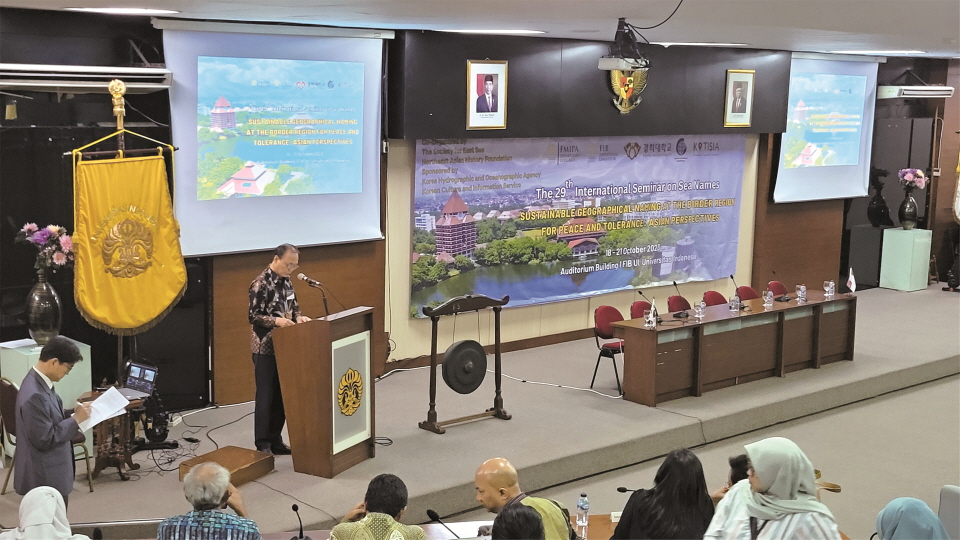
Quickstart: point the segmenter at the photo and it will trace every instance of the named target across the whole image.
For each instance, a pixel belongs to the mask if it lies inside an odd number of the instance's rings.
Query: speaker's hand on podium
[[[287,327],[292,326],[296,324],[295,322],[289,319],[282,317],[275,317],[275,323],[277,327]]]
[[[296,322],[298,323],[302,323],[307,322],[311,320],[311,318],[306,316],[301,315],[296,318]]]

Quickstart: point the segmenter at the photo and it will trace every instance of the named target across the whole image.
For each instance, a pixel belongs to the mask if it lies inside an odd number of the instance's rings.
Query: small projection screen
[[[381,39],[255,34],[165,29],[163,34],[166,61],[173,74],[171,97],[173,140],[177,146],[174,199],[184,256],[194,256],[263,250],[285,243],[304,246],[382,239],[380,227],[380,124],[382,48]]]
[[[876,94],[877,63],[873,61],[845,61],[804,59],[796,57],[792,59],[787,112],[787,131],[783,134],[773,201],[779,203],[867,196]]]

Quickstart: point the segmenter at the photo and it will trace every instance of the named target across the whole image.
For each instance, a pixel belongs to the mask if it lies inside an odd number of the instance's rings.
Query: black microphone
[[[784,294],[780,296],[775,298],[775,300],[782,302],[787,302],[791,299],[790,298],[788,294]],[[775,270],[771,270],[772,274],[776,277],[776,272]]]
[[[447,525],[441,521],[439,514],[435,511],[431,509],[427,509],[427,514],[431,521],[436,521],[449,531],[455,538],[459,539],[460,537],[451,529]]]
[[[735,287],[735,296],[736,296],[738,300],[740,300],[739,293],[739,288],[737,284],[733,275],[732,274],[728,277],[732,280]],[[740,305],[740,310],[744,310],[746,307],[741,300]]]
[[[638,491],[635,489],[630,489],[622,486],[617,488],[617,491],[621,493],[624,493]]]
[[[674,319],[675,318],[685,318],[689,317],[689,314],[684,310],[673,314]],[[675,280],[674,279],[673,284],[679,296],[682,298],[682,296]]]
[[[297,274],[297,278],[307,283],[311,287],[319,289],[321,291],[323,303],[325,311],[325,317],[329,317],[330,313],[329,313],[327,297],[326,298],[325,290],[322,283],[318,281],[308,277],[302,273]]]
[[[293,504],[292,509],[296,514],[298,518],[299,526],[299,534],[291,538],[291,540],[311,540],[309,536],[304,536],[303,529],[302,521],[299,515],[299,509],[297,504]]]

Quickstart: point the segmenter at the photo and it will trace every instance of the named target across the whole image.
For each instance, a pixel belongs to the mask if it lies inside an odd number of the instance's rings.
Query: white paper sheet
[[[115,387],[111,387],[93,402],[92,402],[90,418],[79,424],[81,431],[86,431],[106,420],[123,414],[129,402]]]
[[[27,346],[34,347],[39,346],[35,340],[28,338],[23,339],[11,341],[0,343],[0,347],[10,349],[14,349]]]

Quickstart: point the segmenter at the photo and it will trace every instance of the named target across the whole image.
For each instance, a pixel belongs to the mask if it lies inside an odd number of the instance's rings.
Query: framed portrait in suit
[[[493,129],[506,129],[507,93],[507,61],[475,60],[467,60],[466,130]]]
[[[727,70],[724,106],[724,127],[751,127],[755,74],[755,70]]]

